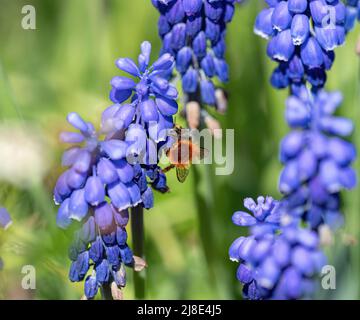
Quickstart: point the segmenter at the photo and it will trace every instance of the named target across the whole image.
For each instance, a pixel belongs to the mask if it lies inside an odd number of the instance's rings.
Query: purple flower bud
[[[278,281],[280,274],[280,270],[278,265],[275,261],[273,257],[267,257],[263,262],[258,271],[258,273],[256,277],[257,282],[263,287],[267,289],[272,289],[277,281]]]
[[[113,271],[113,276],[114,280],[117,285],[117,286],[121,287],[125,287],[126,283],[126,275],[125,268],[120,268],[120,270],[118,271]]]
[[[63,153],[61,164],[63,166],[72,166],[74,163],[77,157],[77,156],[81,150],[81,149],[77,147],[74,147],[67,150]]]
[[[219,20],[223,13],[223,8],[222,3],[221,3],[218,1],[204,1],[205,15],[210,19],[214,21],[219,21]]]
[[[112,88],[112,89],[109,96],[111,101],[115,103],[119,103],[120,104],[127,100],[131,95],[132,94],[132,90],[119,90],[115,88]]]
[[[187,19],[186,24],[186,33],[188,37],[194,37],[201,31],[202,25],[202,19],[201,15],[195,15],[197,16],[192,16]]]
[[[202,0],[183,0],[183,7],[185,12],[188,16],[192,16],[200,12],[203,2]]]
[[[59,228],[65,229],[69,227],[72,222],[70,216],[71,212],[70,214],[69,205],[70,199],[68,198],[69,199],[65,199],[60,206],[60,207],[57,214],[56,222]]]
[[[215,64],[215,68],[216,74],[221,81],[223,82],[227,82],[229,79],[229,68],[225,60],[215,58],[214,60]]]
[[[310,22],[308,17],[304,14],[297,14],[293,17],[291,25],[291,34],[292,40],[294,45],[300,45],[304,43],[308,38],[310,33]]]
[[[57,200],[62,200],[57,202],[59,203],[63,202],[61,201],[63,200],[69,196],[71,192],[71,187],[68,185],[67,180],[69,179],[67,179],[69,172],[70,171],[66,171],[61,174],[56,183],[55,188],[56,193],[62,198],[60,199],[54,199]]]
[[[125,90],[129,90],[134,88],[136,84],[135,84],[134,80],[131,79],[126,77],[120,76],[115,76],[111,81],[111,86],[117,90],[121,90],[121,91]]]
[[[97,276],[88,276],[85,281],[84,287],[84,291],[85,295],[88,299],[93,299],[96,295],[98,291],[99,287],[96,277]]]
[[[287,87],[289,84],[289,78],[286,73],[286,72],[287,71],[280,67],[277,67],[272,74],[270,81],[272,85],[276,88],[280,88],[279,89]]]
[[[97,206],[105,200],[105,195],[104,186],[100,178],[96,176],[93,176],[88,178],[85,187],[85,198],[87,202],[93,206]]]
[[[246,284],[250,283],[253,279],[253,275],[252,272],[249,267],[247,267],[244,263],[240,264],[237,270],[237,279],[241,282],[245,284]]]
[[[274,8],[265,8],[260,12],[256,18],[254,29],[255,34],[267,39],[268,38],[274,35],[274,31],[272,23],[272,18],[271,20],[274,10]]]
[[[99,226],[100,230],[105,232],[109,230],[112,227],[113,223],[113,215],[112,210],[109,204],[105,202],[103,202],[95,208],[95,220],[97,225]]]
[[[155,121],[157,121],[159,117],[158,115],[158,111],[157,110],[156,105],[153,99],[149,98],[147,98],[140,103],[140,110],[142,119],[146,122]]]
[[[113,208],[113,212],[115,221],[118,226],[125,227],[128,223],[129,219],[129,215],[128,210],[123,210],[119,211],[112,207]]]
[[[239,237],[233,242],[229,249],[229,254],[230,260],[235,261],[239,261],[240,259],[240,254],[239,249],[241,245],[245,239],[245,237]]]
[[[169,9],[166,14],[166,17],[168,21],[171,25],[174,25],[180,22],[184,19],[185,15],[185,13],[183,5],[183,1],[174,1],[171,5]]]
[[[214,52],[216,57],[220,59],[223,58],[224,58],[226,47],[226,45],[223,39],[221,39],[218,43],[213,46],[213,52]]]
[[[116,245],[114,246],[106,247],[106,254],[108,262],[112,267],[114,269],[118,269],[120,266],[120,259],[119,261],[120,255],[120,250],[118,246]]]
[[[118,227],[116,233],[116,240],[118,244],[118,245],[122,246],[126,244],[127,240],[127,233],[125,228]]]
[[[200,59],[206,55],[206,37],[205,32],[202,31],[198,33],[198,35],[194,38],[193,43],[193,51],[196,56]]]
[[[344,43],[345,39],[345,33],[344,28],[329,28],[315,27],[315,31],[316,37],[319,43],[324,50],[329,51],[334,49]]]
[[[100,264],[99,264],[95,266],[96,276],[96,281],[101,284],[105,283],[109,281],[110,271],[110,266],[107,260],[105,259],[103,259]]]
[[[308,5],[308,1],[306,0],[289,0],[288,3],[288,8],[290,12],[298,14],[298,13],[302,13],[306,10]]]
[[[108,186],[108,193],[111,200],[114,206],[119,210],[123,210],[129,208],[131,205],[131,199],[128,191],[124,184],[119,182],[120,183],[114,183]]]
[[[314,272],[315,271],[313,262],[312,261],[309,251],[302,247],[296,247],[293,251],[291,259],[292,263],[296,268],[298,271],[306,275],[311,276]]]
[[[75,220],[80,221],[84,218],[85,218],[88,212],[89,208],[85,198],[85,189],[80,189],[73,191],[72,195],[71,195],[69,204],[70,218]]]
[[[289,268],[285,270],[283,277],[281,280],[282,288],[282,290],[285,295],[284,299],[298,299],[301,297],[302,293],[301,276],[299,272],[294,268]]]
[[[178,105],[176,101],[172,99],[164,98],[166,97],[157,96],[155,100],[158,110],[165,116],[171,116],[176,114],[178,110]]]
[[[101,142],[101,146],[104,151],[110,158],[110,159],[115,160],[121,159],[126,157],[126,153],[127,151],[128,145],[126,142],[119,140],[109,140]]]
[[[290,261],[291,250],[290,246],[287,241],[285,241],[282,239],[278,239],[273,245],[273,249],[272,247],[274,259],[275,261],[281,268],[287,266]]]
[[[130,196],[132,206],[137,206],[140,202],[141,204],[141,196],[139,187],[134,183],[132,182],[128,182],[130,183],[126,183],[126,186],[128,193]]]
[[[165,53],[166,54],[161,55],[158,60],[155,61],[153,65],[154,70],[167,70],[172,67],[172,66],[174,62],[174,58],[169,54]]]
[[[339,117],[323,117],[320,121],[320,125],[323,131],[324,131],[330,134],[342,136],[349,136],[353,131],[353,124],[351,120],[345,118]]]
[[[232,20],[235,12],[235,8],[234,5],[227,3],[225,9],[224,18],[224,22],[226,23],[230,23]]]
[[[81,133],[73,132],[61,132],[59,137],[61,142],[66,143],[73,144],[80,143],[84,141],[84,137]]]
[[[211,81],[203,80],[200,83],[201,93],[202,101],[207,104],[210,105],[215,105],[216,101],[215,96],[215,88],[212,82]]]
[[[96,264],[103,259],[104,249],[102,241],[100,237],[96,237],[98,238],[92,243],[90,248],[89,251],[89,256],[92,261]]]
[[[181,48],[185,46],[186,40],[186,24],[184,23],[179,23],[174,26],[171,33],[171,43],[172,49],[176,50],[176,51],[181,49]]]
[[[239,246],[238,252],[239,258],[243,260],[247,260],[247,259],[251,253],[252,250],[256,244],[256,242],[254,238],[252,237],[246,237]]]
[[[207,39],[211,41],[213,43],[215,43],[219,41],[221,34],[220,24],[215,23],[208,19],[204,19],[206,20],[206,25],[205,32]]]
[[[88,243],[92,243],[94,240],[95,242],[97,230],[96,229],[95,218],[92,216],[90,216],[85,223],[84,223],[80,232],[80,237],[82,241],[87,244]]]
[[[201,67],[204,71],[206,75],[206,76],[210,77],[210,78],[214,76],[215,72],[215,66],[214,59],[212,55],[208,53],[201,61]]]
[[[282,140],[281,145],[280,157],[282,162],[286,162],[288,160],[297,156],[301,150],[303,146],[304,140],[303,135],[301,132],[295,131],[289,134]]]
[[[116,66],[121,70],[130,74],[136,77],[140,76],[140,72],[138,68],[133,60],[129,58],[119,58],[116,62]]]
[[[275,7],[272,15],[271,20],[273,27],[275,30],[280,31],[286,30],[290,26],[292,19],[292,17],[289,11],[288,6],[288,2],[286,1],[280,1]]]
[[[139,56],[138,60],[139,64],[139,68],[141,72],[144,72],[147,67],[148,67],[150,59],[151,50],[151,46],[150,42],[146,41],[144,41],[141,45],[141,53]]]
[[[241,211],[236,211],[232,217],[232,219],[233,223],[240,226],[251,226],[255,224],[256,224],[256,219],[249,214],[245,212]]]
[[[120,248],[120,254],[122,262],[126,265],[131,265],[133,261],[133,254],[131,250],[127,245],[126,247]]]
[[[149,209],[153,207],[154,205],[154,197],[152,189],[149,186],[141,195],[141,200],[145,209]]]
[[[184,74],[189,67],[192,61],[192,52],[191,48],[187,47],[184,47],[179,50],[179,51],[176,58],[176,66],[178,71],[182,74]]]
[[[88,127],[86,123],[77,113],[73,112],[71,113],[69,113],[67,117],[67,121],[75,128],[83,132],[87,132],[88,131]]]
[[[72,168],[78,172],[81,173],[85,173],[89,170],[91,163],[91,154],[86,150],[82,150],[78,152],[73,164]]]
[[[301,58],[304,64],[310,68],[314,68],[319,67],[322,65],[324,60],[323,57],[322,51],[316,39],[312,37],[310,37],[301,47]]]
[[[198,72],[194,69],[191,66],[187,71],[183,77],[182,81],[182,85],[185,92],[192,93],[196,92],[198,84]]]
[[[287,163],[284,169],[282,170],[279,181],[279,188],[280,192],[284,194],[288,194],[292,192],[298,188],[300,184],[299,178],[298,175],[298,165],[296,161],[292,161]]]
[[[275,36],[275,37],[270,40],[269,45],[269,47],[271,42],[273,46],[272,49],[268,52],[271,54],[271,58],[281,61],[289,61],[293,54],[295,50],[295,48],[292,41],[291,33],[290,29],[286,29],[288,30],[282,31]]]
[[[293,96],[292,96],[287,99],[286,104],[286,119],[287,121],[291,127],[305,127],[307,126],[310,119],[310,111],[308,106],[304,104],[301,100]]]
[[[301,181],[305,181],[309,179],[315,175],[317,170],[317,160],[315,156],[312,152],[308,150],[304,150],[298,157],[298,170],[299,178]]]
[[[134,170],[132,166],[124,159],[119,159],[121,160],[114,161],[114,163],[116,170],[118,176],[121,182],[126,183],[128,183],[133,180],[134,176]]]
[[[6,230],[12,223],[11,217],[10,216],[8,212],[5,208],[0,208],[0,227]]]
[[[251,257],[251,262],[256,264],[267,256],[269,252],[272,247],[272,241],[268,240],[269,239],[265,239],[257,242],[253,250]]]
[[[336,137],[328,140],[327,151],[328,155],[340,166],[347,166],[356,159],[356,150],[353,144],[350,143],[339,138]]]
[[[325,0],[316,0],[310,2],[309,5],[312,19],[316,25],[320,26],[327,22],[327,18],[329,18],[331,7],[330,5],[329,7]]]
[[[97,174],[101,180],[103,184],[110,184],[118,180],[118,176],[114,164],[109,159],[105,158],[101,158],[97,166]]]

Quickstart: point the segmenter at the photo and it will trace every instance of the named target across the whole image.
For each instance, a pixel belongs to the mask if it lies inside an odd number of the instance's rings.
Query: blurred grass
[[[159,51],[161,43],[157,35],[157,12],[152,8],[151,1],[143,0],[126,1],[116,0],[38,0],[26,1],[0,0],[0,52],[0,124],[11,120],[28,123],[41,130],[51,154],[48,172],[42,184],[23,189],[2,181],[0,188],[0,203],[8,208],[15,221],[12,227],[1,236],[3,244],[1,254],[5,262],[5,268],[1,273],[0,298],[77,299],[82,295],[82,284],[71,284],[67,278],[68,268],[67,247],[71,239],[71,232],[60,231],[55,224],[56,209],[52,202],[51,190],[60,171],[60,156],[65,147],[57,142],[58,132],[66,128],[65,115],[71,111],[77,111],[88,120],[98,122],[102,110],[108,106],[109,80],[118,73],[113,63],[119,56],[136,58],[142,40],[152,41],[154,57]],[[266,42],[253,34],[252,26],[256,15],[262,5],[262,1],[251,1],[238,8],[227,35],[228,48],[227,55],[231,72],[231,82],[226,86],[230,97],[228,114],[220,117],[223,128],[235,128],[235,170],[231,176],[212,176],[212,193],[210,201],[205,186],[200,186],[201,194],[205,196],[205,206],[212,208],[198,219],[197,204],[193,187],[195,183],[193,171],[185,184],[178,184],[174,173],[169,174],[170,195],[156,195],[155,208],[145,214],[146,258],[149,265],[147,271],[147,290],[149,299],[219,299],[240,298],[240,287],[235,278],[236,265],[228,260],[227,251],[231,242],[243,231],[231,224],[232,212],[242,208],[243,197],[267,194],[278,197],[277,181],[281,166],[277,157],[279,141],[287,131],[283,117],[286,92],[275,90],[267,83],[274,64],[269,62],[265,54]],[[336,62],[329,75],[329,88],[342,90],[345,98],[341,113],[354,119],[360,127],[358,57],[353,54],[359,27],[349,37],[345,46],[338,49]],[[344,247],[339,236],[337,250],[331,250],[331,261],[339,261],[339,270],[345,270],[336,298],[359,298],[359,247]],[[344,231],[360,240],[359,207],[359,188],[344,195],[347,224]],[[21,267],[26,264],[35,265],[37,272],[37,289],[26,293],[20,289]],[[26,4],[33,4],[37,11],[37,31],[21,29],[21,7]],[[217,259],[208,260],[203,247],[204,221],[207,217],[213,226],[207,235],[211,237],[211,246],[204,247]],[[133,299],[132,278],[130,272],[124,298]],[[359,148],[359,134],[355,131],[354,140]],[[199,167],[199,174],[203,176],[205,169]],[[214,167],[206,168],[211,174]],[[359,160],[356,164],[359,173]]]

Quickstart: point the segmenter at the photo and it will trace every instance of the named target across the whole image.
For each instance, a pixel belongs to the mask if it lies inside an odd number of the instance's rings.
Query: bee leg
[[[163,173],[165,173],[169,171],[174,168],[175,168],[175,165],[172,164],[167,167],[163,169],[162,168]]]

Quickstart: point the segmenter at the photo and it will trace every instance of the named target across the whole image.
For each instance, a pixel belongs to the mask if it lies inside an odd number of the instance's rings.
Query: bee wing
[[[201,160],[209,156],[209,150],[208,150],[204,148],[200,147],[199,150],[199,159]]]
[[[182,183],[185,181],[189,173],[189,169],[186,167],[176,167],[176,172],[178,181]]]

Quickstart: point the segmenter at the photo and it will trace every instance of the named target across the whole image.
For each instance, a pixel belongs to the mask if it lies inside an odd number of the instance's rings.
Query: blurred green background
[[[0,204],[7,207],[15,222],[7,232],[0,231],[0,255],[6,263],[0,274],[0,299],[79,299],[82,294],[82,284],[72,284],[67,278],[69,263],[67,248],[71,238],[71,231],[65,232],[57,228],[55,222],[56,208],[52,201],[52,188],[60,171],[60,156],[65,147],[58,142],[58,132],[68,128],[65,118],[68,112],[76,111],[88,120],[98,123],[102,110],[110,105],[108,97],[110,79],[118,73],[113,62],[119,57],[137,58],[141,41],[148,40],[153,43],[153,58],[159,53],[161,43],[157,35],[157,13],[149,0],[0,0],[0,146],[4,147],[0,161]],[[246,231],[231,225],[232,212],[242,208],[243,197],[268,194],[278,198],[277,181],[281,166],[277,157],[279,140],[288,131],[283,118],[286,91],[277,91],[270,87],[268,80],[274,65],[265,55],[266,42],[253,34],[253,22],[264,2],[259,0],[252,0],[237,8],[235,17],[229,28],[227,38],[228,47],[227,56],[231,72],[231,81],[226,87],[230,95],[228,115],[219,117],[223,128],[235,128],[235,170],[231,176],[215,176],[212,167],[201,168],[193,171],[185,184],[178,184],[174,172],[169,175],[170,194],[156,196],[155,208],[145,214],[146,258],[149,266],[146,272],[147,299],[240,299],[242,290],[235,277],[236,264],[229,261],[227,251],[232,241]],[[360,231],[359,188],[343,195],[346,226],[335,236],[335,245],[328,249],[330,260],[337,268],[337,290],[319,293],[320,298],[359,299],[359,286],[360,259],[358,243]],[[359,58],[354,53],[359,27],[348,36],[346,45],[338,49],[336,62],[329,75],[328,89],[340,89],[345,97],[341,113],[354,119],[360,129]],[[27,3],[36,7],[37,30],[23,30],[21,26],[21,9]],[[36,290],[21,290],[22,268],[25,264],[36,267]],[[129,270],[125,299],[134,298],[132,276]],[[352,138],[360,148],[360,138],[358,128]],[[359,173],[359,161],[356,165]]]

